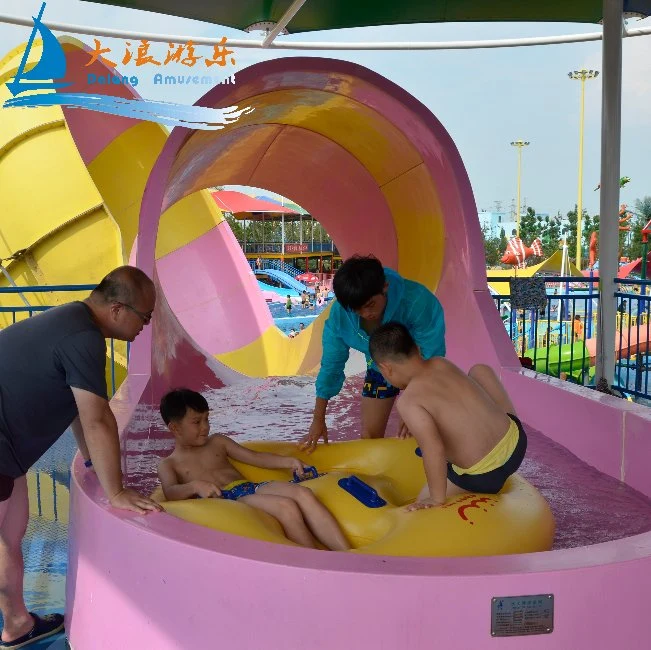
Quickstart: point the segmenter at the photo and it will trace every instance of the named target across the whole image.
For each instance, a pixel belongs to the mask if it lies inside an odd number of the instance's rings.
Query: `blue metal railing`
[[[17,322],[18,315],[25,314],[29,317],[52,308],[56,305],[36,305],[4,306],[1,303],[3,294],[34,294],[85,291],[90,292],[98,285],[90,284],[78,285],[67,285],[4,287],[0,287],[0,314],[9,312],[12,316],[12,324]],[[114,395],[116,391],[116,370],[115,339],[109,339],[110,361],[110,377],[111,381],[110,392],[110,396]],[[130,346],[127,341],[127,353],[126,358],[128,363],[130,352]]]
[[[651,297],[650,293],[651,281],[644,280],[615,279],[620,288],[615,294],[618,301],[618,333],[616,339],[617,360],[616,373],[616,383],[620,386],[625,387],[627,392],[638,398],[651,399],[649,388],[649,375],[651,371],[651,360],[649,345],[651,330]],[[624,291],[630,287],[633,291]]]
[[[261,269],[263,270],[268,268],[278,270],[288,274],[293,278],[302,273],[299,269],[292,265],[281,260],[269,259],[261,259]],[[258,268],[255,260],[249,260],[249,264],[254,271]]]
[[[540,372],[590,386],[594,379],[594,358],[600,297],[595,285],[599,278],[551,277],[545,279],[549,301],[545,309],[511,310],[510,295],[493,295],[494,300],[516,350],[524,365],[529,365]],[[646,400],[651,399],[649,388],[649,373],[651,369],[651,356],[648,349],[651,330],[651,296],[647,295],[651,287],[651,281],[633,280],[616,280],[621,289],[614,294],[618,302],[617,313],[615,350],[617,362],[612,387],[626,394]],[[509,278],[488,276],[488,283],[507,283]]]
[[[599,295],[596,289],[597,278],[555,277],[545,279],[549,301],[545,309],[511,310],[510,295],[494,295],[493,297],[518,356],[538,371],[589,386],[595,377],[593,364],[599,307]],[[649,341],[651,337],[651,280],[618,280],[619,289],[615,294],[618,304],[615,348],[617,363],[612,386],[640,399],[651,400],[650,378],[651,368],[651,353]],[[22,315],[30,317],[55,305],[39,305],[2,306],[2,294],[32,294],[83,291],[91,291],[95,284],[17,287],[0,287],[0,313],[11,313],[13,323]],[[116,392],[116,357],[115,342],[112,338],[109,343],[111,396]],[[507,283],[509,278],[488,276],[488,283]],[[127,343],[126,358],[128,364],[130,347]]]

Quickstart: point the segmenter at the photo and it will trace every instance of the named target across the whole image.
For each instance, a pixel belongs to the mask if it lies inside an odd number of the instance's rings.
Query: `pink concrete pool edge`
[[[143,517],[110,510],[94,476],[76,459],[73,465],[69,565],[67,588],[67,630],[73,650],[150,647],[162,650],[223,646],[276,650],[293,643],[316,650],[344,647],[423,650],[435,647],[539,649],[647,648],[651,629],[646,604],[651,594],[651,533],[586,547],[523,555],[468,558],[403,558],[329,553],[280,546],[200,528],[162,513]],[[440,152],[453,170],[454,180],[440,197],[450,214],[445,227],[462,259],[458,268],[445,267],[440,287],[446,314],[470,316],[450,331],[449,355],[466,367],[472,360],[483,360],[498,368],[523,420],[603,472],[651,496],[651,480],[645,472],[651,416],[647,409],[521,369],[470,251],[476,250],[478,226],[470,221],[474,203],[470,186],[452,141],[437,122],[432,127]],[[164,299],[158,307],[154,323],[133,345],[131,373],[112,402],[121,432],[127,430],[139,404],[153,405],[172,378],[189,381],[198,388],[226,372],[188,339]],[[256,65],[242,72],[242,85],[260,83],[276,75],[295,83],[311,70],[332,70],[362,86],[366,83],[404,105],[426,125],[435,119],[411,97],[374,73],[344,62],[319,59],[285,59]],[[490,633],[491,598],[542,594],[555,595],[554,629],[550,635],[494,639]],[[176,131],[162,152],[144,196],[139,241],[139,266],[154,273],[153,243],[167,172],[188,132]],[[466,344],[473,331],[481,359]],[[217,89],[204,100],[209,102],[228,90]],[[169,326],[174,325],[173,336],[165,337]],[[167,351],[161,340],[175,345]]]
[[[343,642],[361,648],[429,648],[434,643],[456,643],[456,647],[571,648],[646,648],[648,626],[645,603],[651,595],[651,533],[587,547],[523,555],[468,558],[407,558],[360,556],[290,548],[199,528],[164,513],[146,516],[123,515],[108,508],[94,476],[87,472],[77,457],[73,469],[67,627],[73,648],[113,648],[115,627],[130,634],[121,644],[124,648],[155,647],[160,650],[184,647],[202,648],[208,640],[236,642],[240,648],[257,648],[263,634],[266,649],[285,646],[289,628],[294,638],[308,639],[310,649],[334,648]],[[490,610],[492,597],[553,594],[556,602],[553,634],[497,640],[490,637]],[[145,377],[130,377],[113,405],[123,425],[129,421],[138,403],[151,388]],[[623,422],[648,414],[635,409],[620,411],[621,400],[604,397],[600,406],[582,420],[597,431],[606,412]],[[548,387],[575,409],[586,396],[586,388],[568,394],[561,386]],[[519,383],[540,380],[525,373],[510,373],[511,390],[517,392]],[[588,437],[575,442],[575,454],[591,444]],[[641,450],[629,445],[627,463]],[[180,606],[190,597],[192,608]],[[611,459],[602,458],[606,470]],[[624,438],[623,427],[615,437]]]

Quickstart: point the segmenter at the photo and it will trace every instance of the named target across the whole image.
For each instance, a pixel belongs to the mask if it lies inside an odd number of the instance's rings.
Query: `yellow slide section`
[[[163,126],[147,122],[137,123],[112,141],[87,167],[79,154],[60,107],[0,110],[0,259],[17,286],[97,283],[111,269],[127,263],[137,232],[141,199],[150,171],[168,136]],[[157,258],[175,250],[215,227],[223,218],[208,191],[202,191],[187,197],[170,208],[161,218],[157,246]],[[25,307],[24,298],[31,305],[54,305],[85,298],[88,292],[64,293],[2,294],[2,306]],[[11,96],[5,84],[14,76],[24,51],[24,45],[9,52],[0,62],[0,105]],[[115,342],[116,386],[126,376],[126,343]],[[27,68],[32,67],[41,56],[41,42],[36,40],[31,50]],[[12,313],[0,313],[0,327],[5,327],[13,321]],[[0,274],[0,286],[9,286],[10,281]],[[110,369],[107,363],[107,380],[110,387]],[[67,47],[75,45],[72,39],[66,39]]]

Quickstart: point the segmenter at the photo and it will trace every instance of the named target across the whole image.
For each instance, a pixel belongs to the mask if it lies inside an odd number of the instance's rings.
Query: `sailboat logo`
[[[38,17],[33,18],[34,24],[27,46],[13,82],[7,83],[7,87],[13,96],[29,90],[47,90],[61,88],[72,85],[71,82],[42,81],[48,79],[57,79],[65,77],[66,69],[66,61],[63,49],[54,35],[41,21],[46,4],[43,2]],[[41,34],[43,45],[43,55],[40,61],[29,71],[25,70],[28,57],[37,31]]]
[[[236,121],[243,115],[250,113],[254,108],[235,106],[219,109],[137,98],[126,98],[90,93],[60,91],[73,83],[64,81],[67,65],[64,50],[55,36],[41,20],[47,3],[43,2],[37,17],[33,17],[34,25],[24,53],[14,79],[6,84],[13,97],[4,102],[3,108],[51,106],[57,105],[96,111],[173,126],[179,126],[203,130],[218,130]],[[37,31],[42,39],[42,56],[36,64],[26,71],[28,59]]]

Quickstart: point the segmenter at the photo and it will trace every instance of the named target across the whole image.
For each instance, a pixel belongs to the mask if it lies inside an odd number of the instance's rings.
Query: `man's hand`
[[[308,434],[302,438],[299,444],[299,449],[305,451],[309,454],[315,450],[319,439],[323,438],[325,444],[328,444],[328,432],[325,419],[314,419],[311,425]]]
[[[400,439],[406,439],[412,437],[412,435],[409,430],[407,426],[399,416],[398,421],[398,426],[397,437]]]
[[[209,498],[213,497],[218,498],[222,496],[222,492],[215,484],[208,481],[200,480],[195,480],[191,482],[191,483],[196,495],[202,498]]]
[[[417,510],[433,508],[442,505],[442,503],[438,502],[431,498],[428,498],[421,500],[407,506],[405,509],[408,512],[416,511]]]
[[[140,494],[133,490],[124,488],[109,500],[112,507],[139,513],[140,514],[147,514],[150,512],[159,512],[164,509],[156,502]]]

